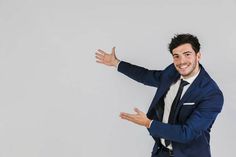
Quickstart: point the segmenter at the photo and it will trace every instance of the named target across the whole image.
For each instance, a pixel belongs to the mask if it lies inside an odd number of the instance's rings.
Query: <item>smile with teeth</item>
[[[187,65],[181,65],[177,67],[179,67],[179,69],[185,69],[189,66]]]

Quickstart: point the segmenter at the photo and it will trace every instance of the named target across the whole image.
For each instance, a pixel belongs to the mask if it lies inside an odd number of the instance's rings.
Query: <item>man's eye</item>
[[[174,59],[178,59],[180,57],[178,56],[173,56]]]

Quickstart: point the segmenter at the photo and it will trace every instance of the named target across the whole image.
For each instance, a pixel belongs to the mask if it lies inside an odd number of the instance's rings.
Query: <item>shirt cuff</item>
[[[149,125],[149,129],[150,128],[153,121],[152,119]]]
[[[119,65],[121,61],[119,61],[116,66],[117,71],[119,66]]]

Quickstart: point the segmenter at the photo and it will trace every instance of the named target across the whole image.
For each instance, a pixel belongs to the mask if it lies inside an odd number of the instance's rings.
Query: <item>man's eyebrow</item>
[[[181,54],[194,53],[190,51],[186,51]],[[180,54],[177,54],[173,53],[172,55],[175,56]]]
[[[185,51],[187,52],[183,52],[183,54],[189,53],[193,53],[190,51]]]

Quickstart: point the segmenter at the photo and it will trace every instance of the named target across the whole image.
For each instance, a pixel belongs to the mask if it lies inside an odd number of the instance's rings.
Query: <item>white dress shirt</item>
[[[197,74],[191,77],[186,79],[181,76],[181,78],[176,82],[171,85],[169,91],[167,93],[165,98],[164,99],[164,104],[165,102],[164,109],[163,119],[162,122],[164,123],[168,123],[168,121],[169,117],[172,104],[172,102],[173,102],[176,95],[178,91],[178,89],[180,85],[181,79],[183,79],[183,80],[188,82],[189,84],[185,86],[184,85],[183,91],[181,97],[182,99],[182,97],[190,86],[195,79],[198,75],[200,71]],[[165,147],[165,139],[161,138],[161,142]],[[169,148],[171,150],[173,149],[171,144],[166,148]]]

